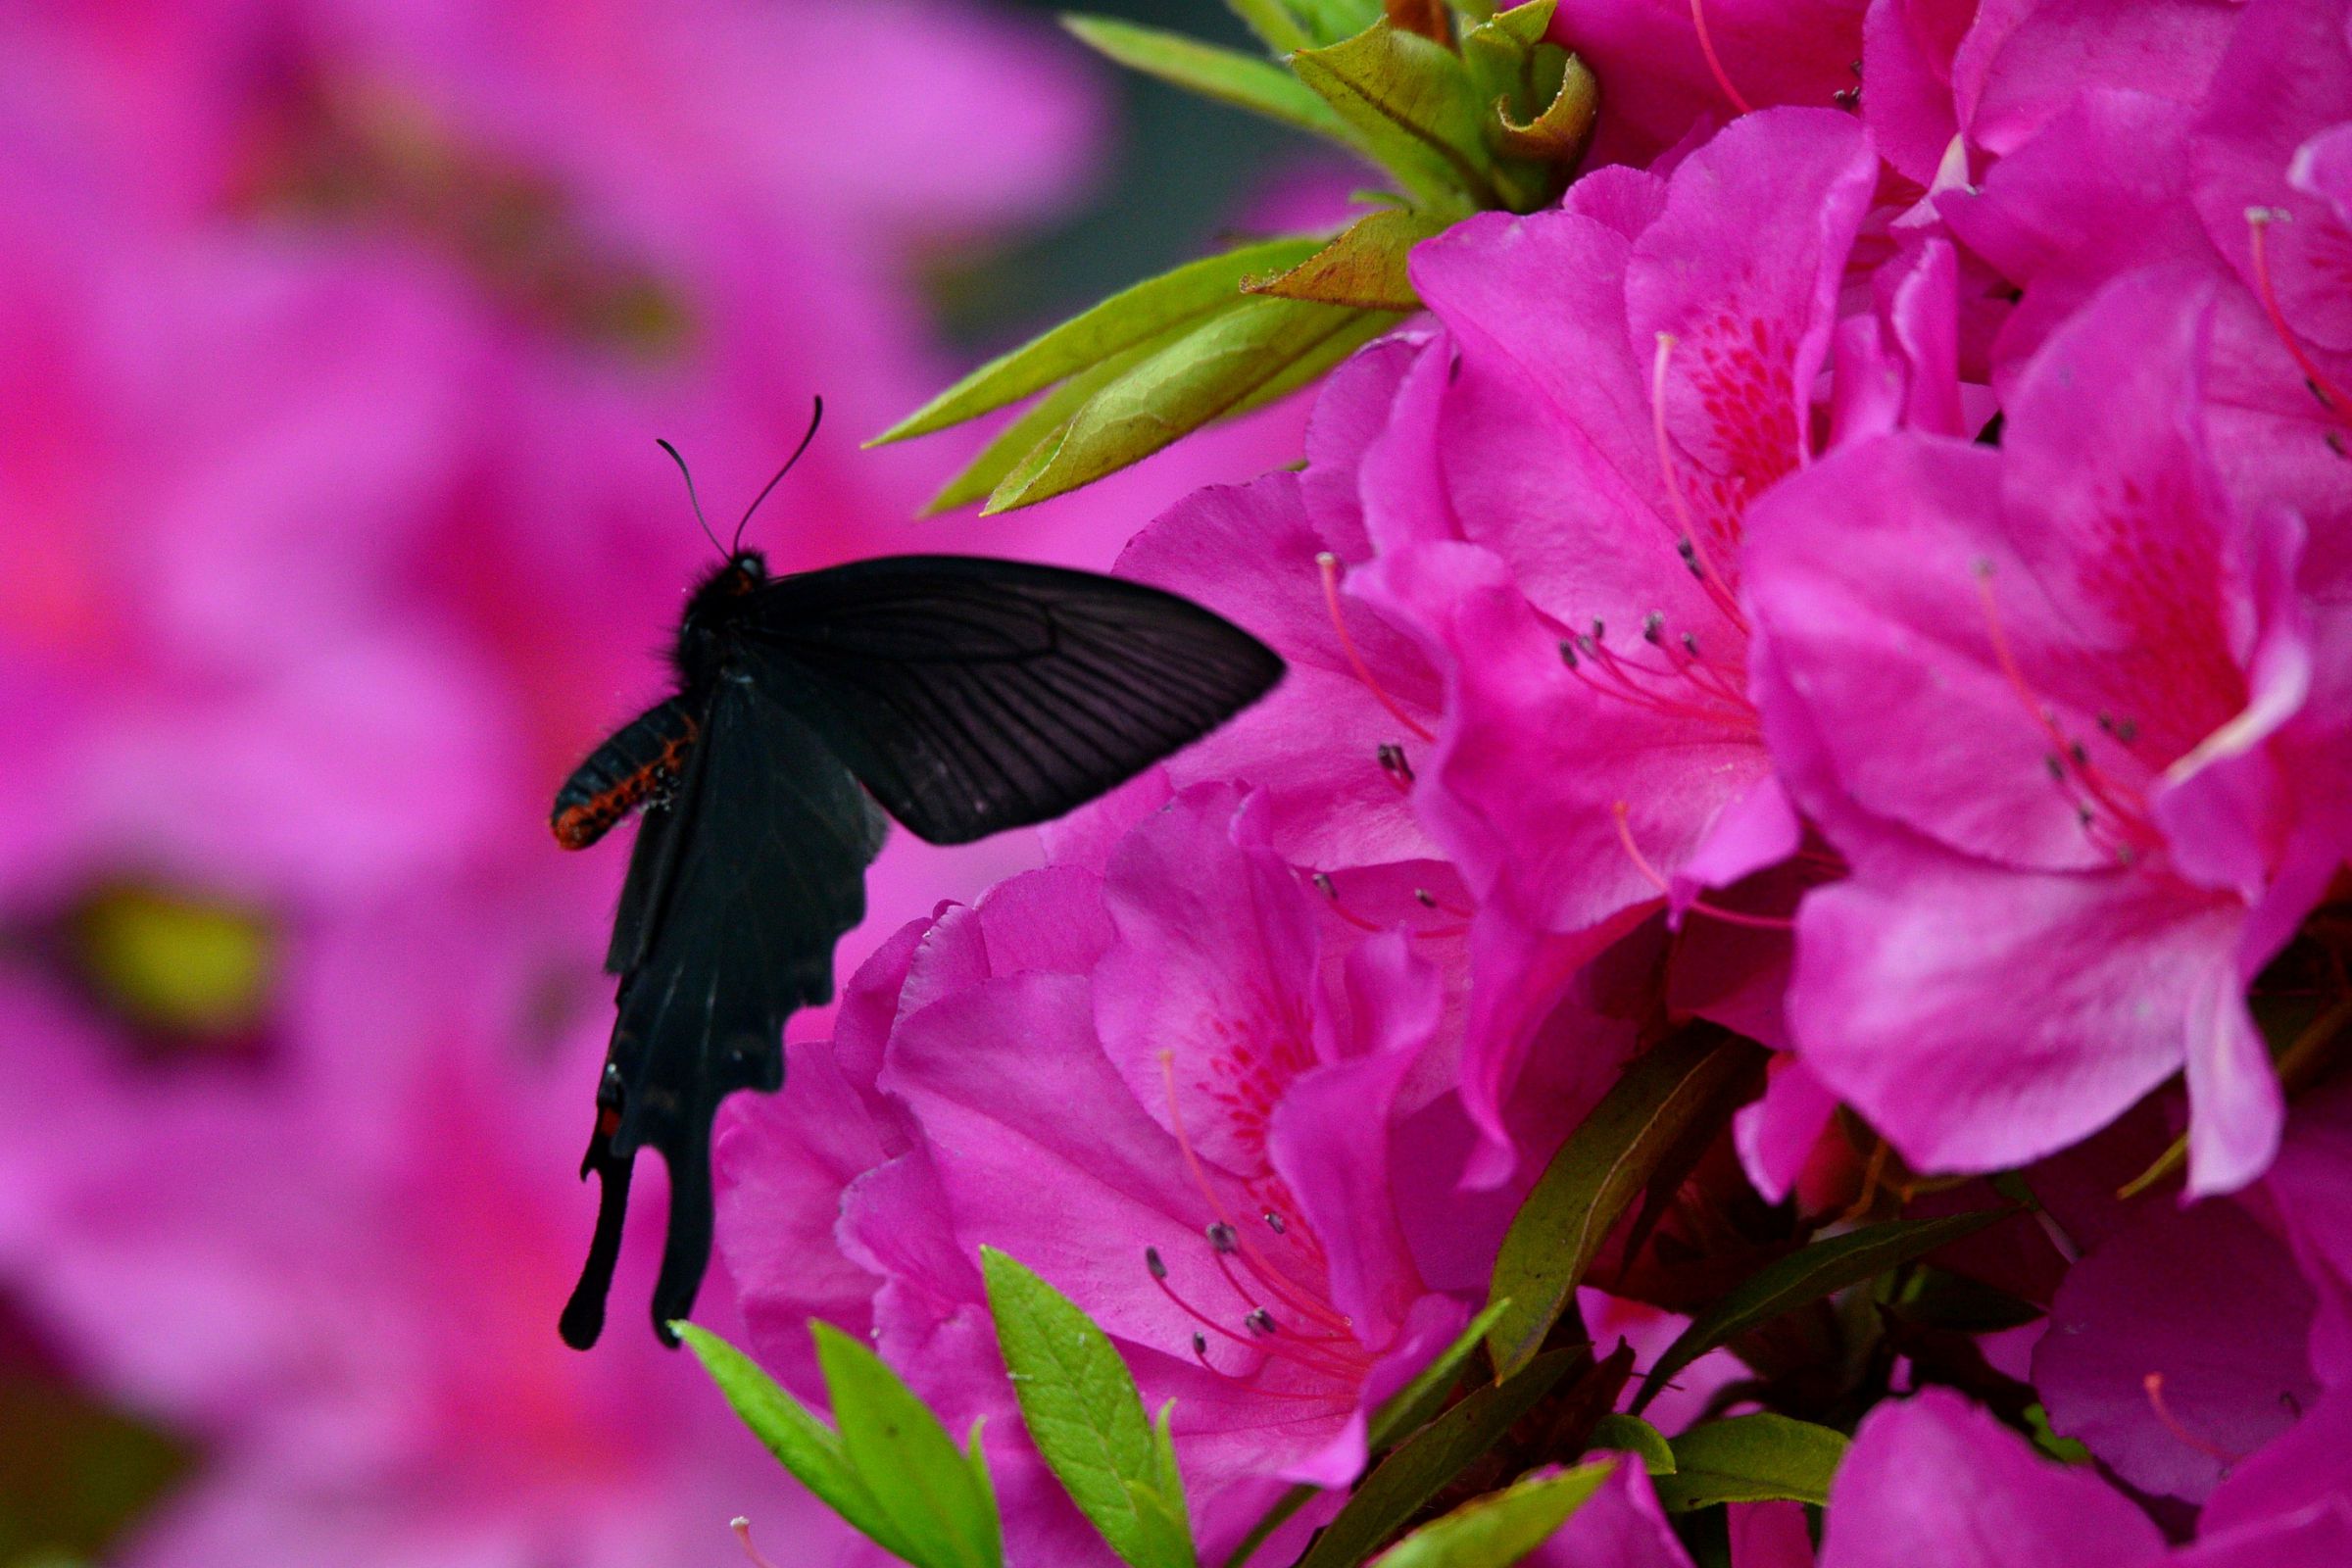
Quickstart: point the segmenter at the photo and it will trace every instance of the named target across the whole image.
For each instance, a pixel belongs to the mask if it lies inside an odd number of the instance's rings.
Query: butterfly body
[[[739,1089],[772,1092],[783,1085],[782,1027],[792,1011],[831,1000],[833,945],[864,916],[863,872],[883,844],[887,813],[931,842],[956,843],[1065,813],[1211,729],[1272,687],[1283,666],[1257,640],[1188,601],[1118,578],[977,557],[892,556],[778,578],[757,552],[736,550],[691,593],[672,654],[679,689],[598,747],[559,791],[552,824],[560,844],[582,849],[633,808],[643,812],[605,965],[619,977],[616,1019],[582,1174],[598,1174],[604,1193],[588,1264],[562,1320],[564,1340],[583,1348],[599,1336],[636,1151],[649,1144],[662,1152],[670,1176],[670,1221],[653,1304],[658,1335],[690,1308],[711,1247],[710,1131],[719,1101]]]

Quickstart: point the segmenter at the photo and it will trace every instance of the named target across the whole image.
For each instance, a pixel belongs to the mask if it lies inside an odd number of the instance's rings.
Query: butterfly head
[[[704,576],[693,590],[681,621],[674,661],[690,684],[701,684],[714,677],[734,622],[747,612],[754,594],[770,580],[765,559],[760,551],[739,550]]]

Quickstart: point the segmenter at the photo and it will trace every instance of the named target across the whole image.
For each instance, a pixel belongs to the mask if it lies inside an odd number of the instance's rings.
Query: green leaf
[[[1673,1474],[1677,1467],[1677,1459],[1668,1440],[1652,1425],[1639,1417],[1613,1412],[1601,1416],[1588,1441],[1588,1447],[1609,1449],[1638,1455],[1653,1478]]]
[[[1660,1505],[1668,1512],[1684,1512],[1721,1502],[1791,1499],[1819,1505],[1827,1504],[1831,1481],[1848,1446],[1848,1438],[1829,1428],[1768,1412],[1740,1416],[1694,1426],[1672,1442],[1673,1469],[1652,1477]]]
[[[2012,1216],[2019,1211],[2001,1207],[1920,1221],[1899,1220],[1869,1226],[1809,1246],[1772,1262],[1725,1295],[1690,1324],[1653,1364],[1631,1406],[1639,1414],[1675,1374],[1701,1354],[1784,1313],[1859,1283]]]
[[[1061,24],[1091,47],[1119,64],[1191,92],[1223,102],[1357,150],[1357,136],[1328,104],[1281,67],[1265,59],[1213,45],[1185,35],[1101,17],[1064,15]]]
[[[992,438],[966,466],[926,502],[918,516],[935,516],[986,498],[1014,468],[1036,454],[1041,445],[1055,437],[1094,395],[1145,358],[1171,343],[1191,329],[1190,321],[1178,324],[1157,337],[1114,355],[1075,374],[1042,395]]]
[[[1571,1371],[1591,1360],[1586,1349],[1557,1350],[1539,1357],[1509,1381],[1481,1386],[1395,1449],[1363,1479],[1339,1514],[1325,1527],[1299,1560],[1296,1568],[1353,1568],[1396,1533],[1474,1460],[1486,1452]]]
[[[817,1355],[835,1416],[841,1450],[910,1549],[902,1553],[922,1568],[1002,1568],[1001,1528],[988,1490],[975,1479],[966,1457],[934,1415],[872,1350],[823,1322],[811,1322]]]
[[[1421,303],[1409,279],[1407,264],[1414,245],[1443,231],[1446,224],[1408,210],[1386,209],[1360,219],[1325,247],[1287,271],[1244,283],[1248,293],[1402,313],[1419,309]]]
[[[1594,1493],[1613,1469],[1613,1461],[1596,1461],[1551,1476],[1522,1481],[1499,1492],[1480,1497],[1409,1534],[1380,1559],[1380,1568],[1509,1568],[1541,1545]]]
[[[1117,1554],[1135,1568],[1191,1568],[1196,1559],[1165,1424],[1156,1436],[1127,1366],[1105,1334],[1043,1279],[1007,1254],[983,1247],[982,1264],[997,1339],[1033,1443],[1073,1501]]]
[[[1368,1449],[1376,1453],[1428,1421],[1436,1413],[1456,1383],[1465,1364],[1494,1324],[1511,1305],[1507,1299],[1492,1303],[1475,1316],[1446,1348],[1401,1389],[1385,1400],[1370,1420],[1367,1433]]]
[[[2075,1439],[2058,1434],[2050,1425],[2046,1408],[2037,1402],[2027,1407],[2024,1413],[2030,1437],[2035,1447],[2049,1457],[2063,1463],[2078,1465],[2089,1465],[2095,1462],[2094,1456],[2085,1445]]]
[[[1350,319],[1235,406],[1222,417],[1239,418],[1311,384],[1360,347],[1396,324],[1399,318],[1396,313],[1357,311]]]
[[[909,416],[866,444],[878,445],[940,430],[1007,405],[1186,322],[1199,322],[1235,304],[1244,279],[1298,264],[1324,245],[1326,236],[1294,236],[1258,242],[1190,263],[1124,290],[1016,349],[973,370]]]
[[[904,1560],[921,1561],[887,1510],[867,1489],[836,1434],[775,1383],[757,1364],[725,1341],[693,1324],[681,1321],[670,1325],[703,1365],[738,1416],[790,1473],[854,1528]]]
[[[1690,1028],[1668,1038],[1638,1058],[1559,1150],[1516,1214],[1498,1254],[1491,1287],[1491,1298],[1512,1302],[1490,1336],[1489,1347],[1499,1375],[1529,1364],[1573,1298],[1613,1223],[1700,1117],[1727,1118],[1764,1058],[1761,1048],[1713,1028]]]
[[[1334,45],[1293,54],[1290,64],[1299,79],[1327,101],[1359,133],[1360,144],[1395,175],[1434,215],[1459,219],[1476,206],[1500,206],[1482,127],[1483,106],[1460,57],[1438,42],[1383,22]]]
[[[1358,315],[1344,308],[1280,299],[1251,298],[1215,315],[1166,348],[1149,356],[1098,392],[1063,427],[1002,480],[982,512],[993,514],[1052,498],[1133,464],[1214,419],[1250,405],[1251,398],[1335,336],[1362,323]]]
[[[1228,8],[1251,29],[1270,50],[1279,55],[1287,55],[1298,49],[1312,47],[1318,40],[1305,29],[1285,0],[1226,0]]]
[[[1435,1359],[1373,1413],[1367,1428],[1367,1453],[1377,1456],[1401,1437],[1419,1428],[1437,1413],[1458,1380],[1464,1365],[1508,1302],[1494,1303],[1480,1312]],[[1223,1568],[1240,1568],[1265,1540],[1322,1490],[1311,1486],[1298,1486],[1283,1494],[1228,1557]]]

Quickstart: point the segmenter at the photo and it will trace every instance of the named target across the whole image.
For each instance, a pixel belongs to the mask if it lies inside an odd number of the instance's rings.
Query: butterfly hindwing
[[[864,914],[863,873],[880,847],[885,826],[857,781],[810,728],[729,669],[716,681],[703,727],[672,799],[644,813],[610,959],[622,975],[597,1131],[586,1165],[604,1178],[610,1222],[600,1219],[598,1244],[564,1324],[567,1340],[593,1343],[612,1265],[604,1232],[616,1225],[633,1154],[647,1144],[661,1150],[669,1173],[672,1212],[653,1309],[658,1333],[690,1308],[710,1246],[710,1126],[720,1100],[737,1089],[776,1090],[783,1079],[780,1032],[791,1011],[831,999],[833,947]]]
[[[1264,693],[1282,673],[1281,660],[1255,638],[1186,600],[1123,579],[1021,563],[963,557],[906,556],[876,559],[778,579],[762,587],[743,629],[767,692],[802,715],[895,817],[927,841],[956,843],[1061,815],[1202,735]]]

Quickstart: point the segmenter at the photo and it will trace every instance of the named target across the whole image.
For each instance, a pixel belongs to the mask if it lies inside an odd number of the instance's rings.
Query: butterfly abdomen
[[[631,810],[662,796],[677,780],[701,728],[686,699],[675,697],[646,711],[608,739],[571,774],[558,793],[551,819],[554,834],[564,849],[576,850],[591,846]]]

